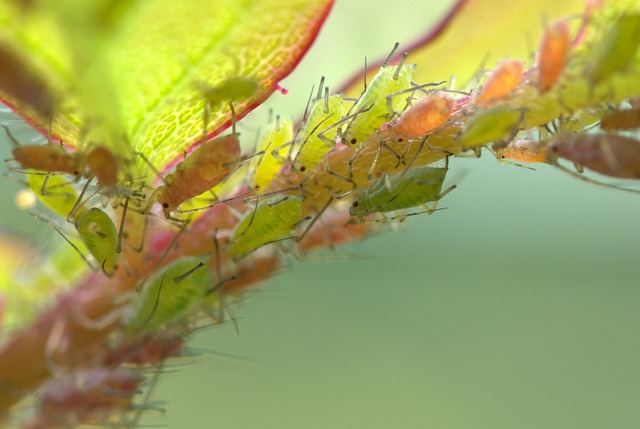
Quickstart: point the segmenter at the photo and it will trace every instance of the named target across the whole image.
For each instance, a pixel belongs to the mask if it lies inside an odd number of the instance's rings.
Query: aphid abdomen
[[[106,213],[95,207],[90,209],[80,216],[75,222],[75,226],[79,234],[81,239],[93,257],[95,258],[105,274],[109,276],[113,275],[117,267],[117,261],[120,254],[116,252],[118,237],[118,232],[112,220]]]
[[[496,151],[496,155],[504,159],[504,158],[511,159],[527,163],[543,163],[547,162],[548,154],[548,147],[546,142],[539,140],[514,140],[505,147]]]
[[[556,83],[564,70],[568,57],[569,51],[571,44],[569,29],[568,25],[566,21],[557,21],[546,27],[543,36],[538,53],[538,67],[539,71],[538,80],[538,87],[542,93],[551,89]]]
[[[403,136],[411,139],[420,137],[425,135],[429,132],[445,123],[451,114],[455,100],[441,92],[435,92],[422,99],[408,110],[391,126],[390,135],[394,137],[399,137]]]
[[[288,195],[289,196],[274,196],[258,202],[255,209],[249,211],[238,224],[234,232],[229,249],[230,254],[236,259],[249,253],[269,243],[287,238],[301,219],[301,205],[302,201],[300,197]]]
[[[112,187],[116,185],[118,177],[118,160],[111,151],[103,147],[95,147],[86,156],[86,161],[88,169],[98,180],[99,184],[104,187]]]
[[[25,145],[14,148],[12,152],[14,159],[24,168],[28,168],[53,173],[66,173],[74,176],[78,176],[82,173],[80,160],[77,154],[68,152],[61,146],[54,144],[46,144],[44,145]]]
[[[447,169],[422,166],[390,176],[386,174],[368,188],[363,190],[358,190],[350,211],[351,216],[362,217],[376,213],[383,213],[402,210],[425,204],[439,199]]]
[[[343,113],[343,102],[341,93],[325,98],[320,98],[315,100],[308,118],[296,139],[296,146],[299,146],[299,150],[294,161],[294,167],[298,170],[303,172],[313,169],[326,154],[336,146],[334,140],[336,132],[336,128],[334,127],[326,131],[322,139],[319,135],[321,132],[342,119]]]
[[[260,189],[266,189],[279,172],[286,162],[286,155],[289,150],[285,145],[293,139],[293,120],[278,118],[276,122],[268,126],[263,135],[257,151],[265,151],[264,155],[255,162],[256,166],[252,184]]]
[[[211,287],[211,275],[201,258],[193,257],[185,257],[172,262],[155,274],[131,304],[128,310],[124,328],[130,332],[146,332],[153,331],[162,326],[167,326],[185,319],[201,305]]]
[[[632,138],[616,135],[578,134],[560,136],[551,146],[550,158],[553,164],[553,157],[561,157],[604,175],[620,178],[640,178],[640,142]]]
[[[485,103],[501,99],[507,96],[515,89],[519,82],[524,69],[524,65],[521,61],[515,60],[509,60],[499,64],[488,79],[476,98],[476,103]]]
[[[633,109],[622,110],[618,110],[602,116],[600,126],[603,130],[628,130],[640,128],[640,108],[631,108]]]

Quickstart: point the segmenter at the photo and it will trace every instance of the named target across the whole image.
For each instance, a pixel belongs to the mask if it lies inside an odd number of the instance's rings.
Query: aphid
[[[341,94],[329,96],[328,92],[328,88],[324,88],[324,97],[321,96],[323,87],[322,84],[318,92],[318,96],[312,103],[311,110],[295,140],[295,145],[298,149],[293,165],[296,170],[303,172],[313,169],[326,154],[335,147],[335,140],[336,128],[331,126],[340,121],[343,115],[343,100]]]
[[[174,220],[179,220],[172,217],[171,212],[176,211],[183,202],[210,190],[228,176],[237,166],[241,159],[240,154],[241,149],[238,135],[234,134],[217,137],[202,144],[177,165],[174,171],[165,177],[164,184],[157,189],[157,200],[162,206],[163,212],[166,218]]]
[[[118,160],[111,151],[104,147],[98,146],[90,150],[86,156],[86,163],[89,173],[96,177],[101,187],[112,187],[116,186],[118,178]]]
[[[255,166],[252,183],[253,187],[263,190],[268,188],[270,184],[280,171],[286,162],[286,155],[288,151],[287,144],[291,142],[293,138],[293,121],[290,119],[284,119],[277,117],[275,122],[269,125],[265,131],[257,148],[257,152],[264,152],[263,156],[258,159]]]
[[[438,201],[454,189],[455,185],[442,192],[442,188],[448,168],[448,157],[447,161],[444,168],[424,166],[407,169],[402,172],[393,175],[385,174],[368,188],[354,191],[355,197],[349,212],[352,216],[361,218],[372,214],[403,210],[418,206],[423,206],[429,202],[434,202],[433,206],[424,208],[429,215],[435,211]]]
[[[515,140],[510,142],[504,148],[495,149],[496,156],[502,159],[511,159],[522,162],[529,163],[546,163],[548,158],[548,147],[547,142],[539,140]]]
[[[153,276],[130,305],[125,318],[125,330],[132,333],[151,332],[162,326],[169,325],[179,322],[186,318],[199,307],[206,296],[212,289],[210,271],[204,268],[205,263],[202,258],[190,257],[184,257],[171,262]]]
[[[604,130],[628,130],[640,128],[640,108],[632,108],[630,109],[613,111],[602,116],[600,126]]]
[[[537,84],[540,91],[545,92],[549,90],[554,86],[564,70],[568,57],[571,43],[569,27],[566,21],[557,21],[547,26],[544,32],[538,52],[538,80]]]
[[[550,145],[549,154],[549,161],[557,166],[557,157],[566,159],[581,167],[585,167],[604,175],[619,178],[625,178],[636,179],[640,178],[640,141],[629,137],[609,134],[562,134],[553,139]]]
[[[6,125],[0,124],[15,147],[12,151],[14,159],[25,169],[33,169],[50,173],[65,173],[79,178],[84,173],[83,158],[77,153],[73,152],[69,152],[61,145],[50,142],[43,145],[21,145],[11,133]]]
[[[215,86],[208,86],[203,83],[199,84],[201,92],[211,109],[214,109],[223,103],[238,101],[242,101],[254,95],[259,89],[259,81],[254,78],[235,76],[227,79]]]
[[[82,241],[100,266],[103,272],[108,276],[112,276],[117,268],[117,261],[119,257],[117,250],[119,233],[111,219],[104,211],[94,207],[88,210],[77,219],[74,224]]]
[[[333,249],[338,245],[347,242],[352,242],[358,239],[363,238],[370,232],[371,226],[365,223],[352,223],[349,213],[345,211],[335,211],[322,216],[318,222],[311,227],[309,231],[299,242],[297,247],[299,252],[303,254],[313,250],[326,248]]]
[[[480,104],[502,99],[511,93],[517,86],[523,73],[524,65],[522,61],[514,60],[509,60],[500,63],[493,72],[479,92],[476,98],[476,102]]]
[[[591,59],[585,71],[587,78],[594,83],[600,82],[616,72],[623,70],[634,60],[636,52],[640,43],[640,14],[634,13],[629,13],[620,16],[616,22],[610,27],[608,32],[594,49]]]
[[[354,112],[346,123],[346,128],[340,135],[342,143],[346,145],[355,145],[368,140],[371,134],[377,131],[384,123],[388,121],[393,113],[404,110],[406,101],[397,96],[391,103],[393,111],[388,111],[386,100],[387,95],[412,87],[411,81],[415,65],[404,65],[405,55],[397,66],[387,65],[396,49],[397,45],[372,80],[370,84],[360,96],[349,112]]]
[[[45,421],[55,427],[69,427],[81,424],[100,424],[115,413],[131,410],[133,397],[140,392],[140,385],[145,379],[131,370],[120,368],[97,367],[93,368],[78,369],[68,372],[61,378],[55,378],[44,383],[38,395],[38,406],[39,416]]]
[[[228,250],[235,260],[267,244],[289,238],[291,233],[301,219],[301,207],[302,199],[296,196],[288,195],[283,196],[279,195],[262,200],[258,198],[255,209],[247,213],[239,222],[233,234]]]
[[[519,123],[522,121],[524,113],[523,109],[516,109],[499,106],[486,110],[478,112],[460,133],[457,138],[462,145],[466,149],[481,145],[507,137],[517,131]]]
[[[404,112],[400,117],[384,125],[382,129],[382,138],[394,140],[399,138],[406,139],[414,139],[424,136],[429,132],[445,123],[451,114],[456,100],[437,90],[423,98],[417,103]]]
[[[129,338],[108,353],[101,361],[104,366],[111,366],[125,364],[131,364],[141,366],[158,366],[168,358],[181,356],[183,353],[183,347],[184,339],[169,330],[164,331],[155,332],[141,338]]]

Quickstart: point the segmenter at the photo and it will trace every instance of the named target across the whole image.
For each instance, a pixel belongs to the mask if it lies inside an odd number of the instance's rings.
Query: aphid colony
[[[229,109],[234,123],[233,101],[250,95],[255,82],[241,77],[204,90],[203,138],[201,144],[164,175],[140,153],[123,156],[95,143],[72,151],[50,140],[46,145],[21,145],[7,125],[2,125],[14,147],[10,170],[24,174],[24,184],[61,220],[48,220],[100,276],[111,276],[114,287],[128,298],[106,307],[101,320],[64,321],[47,346],[48,366],[54,373],[66,326],[79,324],[89,331],[118,325],[119,338],[104,341],[94,367],[85,374],[84,396],[96,403],[80,410],[68,406],[76,392],[63,378],[58,387],[45,386],[40,390],[41,411],[37,420],[41,427],[54,427],[60,421],[66,424],[95,423],[108,410],[128,411],[139,380],[114,368],[122,363],[155,364],[179,353],[169,347],[158,356],[144,352],[147,344],[170,333],[168,341],[201,325],[203,313],[216,323],[229,318],[229,301],[251,283],[262,280],[282,266],[282,253],[302,258],[308,251],[362,238],[389,222],[399,222],[412,215],[435,212],[442,199],[457,187],[445,184],[449,167],[460,153],[488,148],[502,163],[506,158],[525,163],[548,163],[590,182],[603,183],[580,174],[583,167],[610,177],[640,179],[640,142],[623,132],[640,127],[639,107],[632,97],[640,88],[618,85],[615,92],[606,83],[611,76],[624,75],[631,62],[618,59],[635,57],[640,43],[640,15],[626,14],[613,25],[613,30],[600,39],[585,37],[584,46],[574,46],[568,21],[547,24],[535,61],[529,68],[524,61],[503,60],[487,75],[482,86],[465,92],[446,87],[446,82],[419,84],[412,82],[415,65],[407,64],[406,54],[396,63],[391,62],[395,49],[357,99],[331,94],[323,79],[312,93],[300,126],[278,115],[262,132],[253,156],[243,156],[235,123],[230,134],[207,139],[208,109]],[[583,99],[567,95],[588,84],[590,91]],[[602,130],[594,135],[585,131],[599,124]],[[59,400],[51,393],[56,389],[68,395]],[[561,158],[575,164],[575,171],[563,165]],[[136,172],[138,164],[147,166],[146,172]]]

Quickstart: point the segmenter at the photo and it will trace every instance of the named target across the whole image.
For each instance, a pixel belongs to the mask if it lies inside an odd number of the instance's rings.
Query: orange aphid
[[[522,61],[514,60],[509,60],[500,63],[487,80],[485,84],[480,91],[476,99],[476,103],[485,103],[503,98],[512,92],[518,84],[522,75],[524,69],[524,65]]]
[[[103,147],[96,147],[89,151],[89,152],[86,156],[86,161],[88,169],[98,180],[99,184],[104,187],[112,187],[116,185],[118,172],[118,159],[107,149]]]
[[[42,145],[21,145],[11,133],[6,125],[1,124],[10,140],[15,146],[12,152],[14,158],[24,169],[33,169],[51,173],[66,173],[78,177],[83,173],[83,167],[82,158],[76,153],[69,152],[61,145],[50,143]]]
[[[389,123],[382,133],[383,138],[392,139],[405,137],[410,139],[417,138],[425,135],[432,130],[442,125],[450,116],[455,103],[454,99],[446,95],[442,92],[435,92],[428,95],[406,111],[394,122]]]
[[[543,163],[547,162],[548,145],[544,142],[539,140],[513,140],[506,147],[496,150],[496,155],[503,159],[511,159],[527,163]]]
[[[170,213],[175,210],[185,201],[209,190],[218,184],[232,172],[240,161],[240,144],[237,134],[231,134],[210,140],[201,145],[176,166],[175,170],[164,178],[165,184],[159,187],[157,200],[162,205],[164,216],[171,218]]]
[[[640,141],[624,136],[608,134],[567,134],[558,135],[550,146],[549,161],[555,164],[558,157],[564,158],[578,165],[608,176],[619,178],[640,178]]]
[[[627,130],[640,128],[640,108],[633,108],[626,110],[619,110],[606,114],[601,118],[600,127],[605,130]]]
[[[538,53],[538,65],[539,71],[538,84],[538,88],[543,92],[550,90],[555,84],[565,68],[571,44],[569,28],[566,21],[557,21],[546,27],[540,46]]]

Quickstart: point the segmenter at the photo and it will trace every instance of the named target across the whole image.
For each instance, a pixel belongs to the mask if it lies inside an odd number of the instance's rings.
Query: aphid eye
[[[350,141],[351,144],[355,145],[357,143],[357,139],[356,138],[352,138]]]
[[[352,205],[352,207],[358,207],[359,205],[358,201],[354,201]]]
[[[402,142],[405,140],[403,138],[399,138],[398,141],[398,142]]]
[[[302,172],[306,171],[306,167],[305,166],[301,166],[300,169],[301,173]]]
[[[165,208],[165,209],[169,207],[169,204],[165,202],[165,203],[162,204],[163,208]]]

